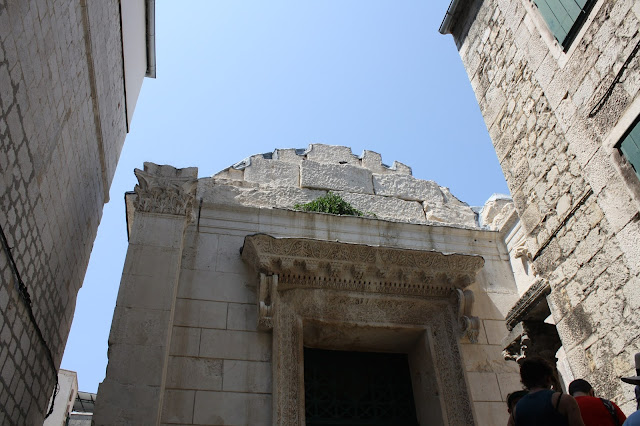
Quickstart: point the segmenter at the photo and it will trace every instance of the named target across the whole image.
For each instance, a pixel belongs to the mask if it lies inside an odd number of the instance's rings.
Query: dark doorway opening
[[[335,425],[348,426],[418,426],[407,354],[336,351],[304,348],[305,412],[307,426]]]

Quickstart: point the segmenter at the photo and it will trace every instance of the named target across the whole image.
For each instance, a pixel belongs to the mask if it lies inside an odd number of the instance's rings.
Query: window
[[[591,10],[596,2],[596,0],[533,0],[554,36],[562,46],[566,52],[576,36]]]
[[[617,146],[617,147],[624,157],[634,170],[637,177],[640,179],[640,117],[638,117],[632,126],[625,134]]]

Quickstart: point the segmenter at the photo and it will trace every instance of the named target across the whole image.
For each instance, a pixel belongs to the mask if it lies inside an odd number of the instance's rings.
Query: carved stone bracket
[[[509,311],[505,319],[507,328],[511,330],[520,322],[524,320],[543,320],[551,314],[545,297],[550,294],[551,290],[548,280],[542,279],[537,279],[529,288]]]
[[[530,261],[532,260],[532,255],[527,247],[525,242],[524,242],[517,247],[516,247],[514,252],[515,258],[522,258],[527,260]]]
[[[471,343],[477,343],[480,327],[480,321],[478,317],[471,315],[472,309],[475,298],[473,292],[470,290],[465,290],[457,289],[458,299],[458,319],[460,326],[460,330],[463,337],[467,337]]]
[[[144,170],[137,169],[133,170],[139,182],[134,189],[136,194],[135,211],[186,216],[191,219],[192,208],[195,198],[195,192],[197,181],[197,167],[179,169],[166,165],[158,165],[148,162],[144,162]]]
[[[261,273],[260,277],[258,293],[258,329],[263,330],[269,330],[273,328],[273,302],[276,298],[272,295],[277,291],[278,275],[272,275],[268,276]]]

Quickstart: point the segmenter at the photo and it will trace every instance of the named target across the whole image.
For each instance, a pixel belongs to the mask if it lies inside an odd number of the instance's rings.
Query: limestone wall
[[[126,131],[122,69],[119,5],[117,0],[83,0],[52,2],[25,0],[1,0],[0,9],[0,222],[21,278],[29,294],[35,319],[52,354],[55,367],[59,366],[72,319],[77,291],[82,283],[93,241]],[[16,278],[10,269],[6,252],[0,248],[0,423],[8,425],[42,424],[43,414],[53,390],[56,372],[52,367],[17,290]]]
[[[549,302],[573,374],[591,381],[600,395],[615,399],[627,412],[633,411],[633,387],[622,385],[618,377],[633,374],[632,355],[640,349],[640,332],[638,310],[638,290],[640,225],[638,221],[638,182],[613,146],[640,113],[639,83],[640,60],[637,51],[640,8],[634,0],[599,0],[569,51],[565,53],[553,40],[544,22],[532,3],[524,0],[469,1],[452,31],[504,172],[527,238],[526,242],[536,276],[549,280],[552,290]]]

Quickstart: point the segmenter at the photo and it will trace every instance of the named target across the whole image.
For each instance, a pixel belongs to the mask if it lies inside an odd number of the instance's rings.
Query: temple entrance
[[[335,425],[350,426],[418,426],[417,420],[408,359],[407,354],[338,351],[304,348],[305,412],[307,426]]]

